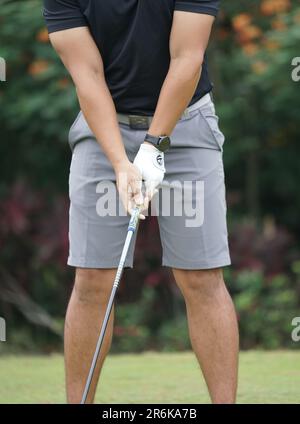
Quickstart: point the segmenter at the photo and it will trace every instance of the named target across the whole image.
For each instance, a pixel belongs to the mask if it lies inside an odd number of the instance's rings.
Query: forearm
[[[172,28],[170,38],[170,67],[160,93],[153,120],[149,129],[149,133],[154,136],[165,135],[170,135],[179,119],[188,105],[194,94],[201,75],[204,56],[208,44],[214,17],[206,14],[180,11],[176,10],[174,14]]]
[[[152,135],[170,135],[179,119],[193,96],[201,75],[202,65],[202,61],[196,61],[189,57],[180,57],[171,60],[169,70],[161,90],[155,113],[148,132]]]
[[[93,132],[98,142],[114,168],[114,169],[123,161],[127,159],[127,157],[119,128],[115,106],[103,75],[96,74],[82,79],[80,83],[76,84],[76,89],[81,109],[89,126]]]

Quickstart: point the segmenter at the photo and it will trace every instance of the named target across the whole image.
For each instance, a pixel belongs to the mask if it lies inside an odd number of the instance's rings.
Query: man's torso
[[[76,0],[77,5],[84,17],[103,59],[106,81],[113,98],[117,111],[121,113],[129,113],[143,115],[152,115],[155,110],[161,88],[168,71],[170,61],[169,42],[174,10],[179,9],[184,10],[185,4],[196,4],[197,0],[193,2],[170,0],[111,0],[107,1],[95,0]],[[194,103],[205,94],[212,90],[212,85],[208,77],[207,66],[205,57],[201,77],[190,104]],[[66,15],[72,16],[72,8],[75,4],[75,0],[56,0],[60,4],[58,8],[66,8]],[[53,4],[53,0],[48,2]],[[53,15],[55,19],[55,9]],[[47,9],[47,0],[45,4]]]

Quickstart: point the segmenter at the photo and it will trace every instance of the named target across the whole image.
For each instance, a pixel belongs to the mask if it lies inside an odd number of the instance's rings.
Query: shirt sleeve
[[[88,26],[87,22],[81,10],[77,0],[43,0],[44,7],[43,8],[43,16],[45,20],[47,28],[49,33],[58,31],[77,27]]]
[[[175,3],[175,10],[193,12],[211,15],[216,17],[219,9],[220,0],[176,0]]]

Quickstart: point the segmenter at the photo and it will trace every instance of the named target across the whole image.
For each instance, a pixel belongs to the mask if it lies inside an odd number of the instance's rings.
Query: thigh
[[[120,202],[115,182],[115,175],[111,164],[94,138],[88,138],[76,144],[73,151],[69,177],[69,192],[70,200],[69,223],[69,251],[68,264],[75,267],[92,268],[114,268],[118,266],[127,233],[129,218]],[[125,267],[132,267],[135,242],[135,234],[134,236],[125,263]]]
[[[154,208],[157,212],[163,251],[163,265],[184,269],[207,269],[221,267],[230,264],[226,216],[225,184],[222,152],[224,137],[217,124],[218,120],[214,112],[214,107],[211,103],[193,113],[193,118],[178,123],[173,133],[174,145],[165,156],[166,176],[159,193],[154,201]],[[171,205],[169,211],[166,205]]]

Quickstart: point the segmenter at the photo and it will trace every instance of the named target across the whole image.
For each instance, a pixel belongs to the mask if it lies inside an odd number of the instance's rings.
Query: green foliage
[[[119,352],[137,352],[145,350],[145,346],[149,345],[151,336],[149,327],[147,325],[147,318],[153,311],[152,307],[154,298],[154,291],[147,287],[145,287],[138,302],[133,303],[117,304],[115,310],[114,343],[113,341],[112,351]]]
[[[66,142],[68,126],[72,121],[78,108],[74,89],[67,74],[57,55],[51,47],[45,32],[40,0],[29,0],[25,1],[7,1],[1,4],[0,15],[0,55],[7,61],[7,81],[0,84],[0,119],[1,137],[3,141],[0,145],[1,169],[8,182],[14,180],[19,176],[25,176],[30,179],[37,185],[45,185],[56,188],[66,187],[66,161],[69,150]],[[1,180],[2,190],[6,189]]]
[[[191,346],[188,329],[186,314],[178,315],[178,316],[172,320],[169,320],[163,323],[158,333],[157,338],[159,348],[163,351],[179,351],[190,350]]]
[[[261,272],[251,271],[244,270],[230,281],[230,286],[237,291],[234,300],[238,315],[240,326],[241,342],[242,348],[247,348],[255,346],[271,349],[279,348],[281,346],[296,347],[291,338],[291,321],[297,315],[298,309],[298,304],[295,295],[295,288],[289,278],[286,276],[278,274],[272,278],[266,279]]]
[[[216,85],[215,95],[221,126],[226,136],[224,152],[228,192],[234,194],[234,203],[236,214],[252,216],[259,221],[265,213],[274,216],[277,222],[288,226],[299,233],[300,228],[297,210],[300,206],[300,198],[297,187],[300,176],[300,169],[295,158],[300,154],[298,117],[300,112],[299,97],[299,83],[292,80],[292,59],[299,56],[300,31],[299,20],[300,13],[299,2],[282,2],[282,13],[271,12],[273,7],[276,11],[276,1],[269,3],[267,11],[264,1],[246,2],[243,8],[225,2],[224,7],[225,13],[216,32],[216,41],[212,52]],[[292,197],[293,207],[289,204]],[[290,3],[295,7],[288,7]]]
[[[240,334],[240,344],[243,349],[258,347],[268,349],[276,349],[282,347],[297,348],[296,344],[292,341],[291,336],[292,327],[291,322],[294,317],[299,315],[299,301],[295,293],[296,286],[295,281],[296,275],[289,276],[280,274],[268,277],[259,271],[242,270],[236,273],[226,268],[225,277],[228,288],[232,294],[238,317]],[[157,331],[151,331],[149,324],[143,327],[141,323],[147,324],[149,310],[156,311],[151,307],[155,302],[155,290],[145,287],[140,301],[134,304],[117,305],[117,325],[113,350],[123,352],[153,349],[165,351],[178,351],[191,349],[186,316],[184,312],[184,303],[182,297],[180,301],[183,307],[181,313],[175,315],[171,318],[165,317]]]

